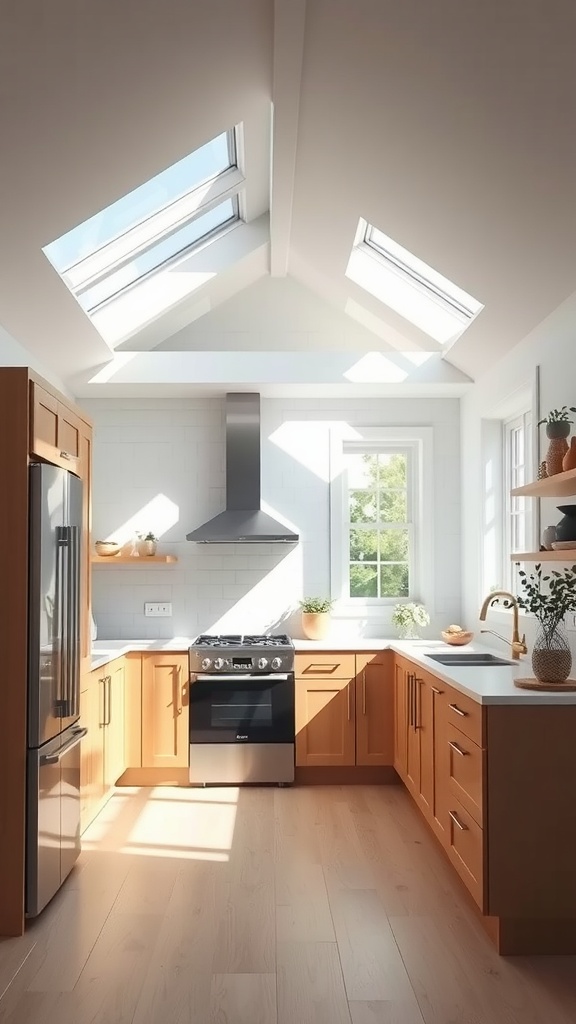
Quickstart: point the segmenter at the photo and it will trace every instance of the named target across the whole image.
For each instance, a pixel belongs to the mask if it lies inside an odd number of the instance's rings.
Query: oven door
[[[191,676],[189,696],[190,743],[293,743],[295,734],[294,691],[294,675],[290,674],[241,674],[212,676],[201,674]]]

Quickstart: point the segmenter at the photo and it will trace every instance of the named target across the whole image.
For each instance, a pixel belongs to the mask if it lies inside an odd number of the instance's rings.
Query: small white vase
[[[142,553],[146,556],[151,556],[155,554],[157,549],[157,542],[150,540],[144,540],[142,543]]]

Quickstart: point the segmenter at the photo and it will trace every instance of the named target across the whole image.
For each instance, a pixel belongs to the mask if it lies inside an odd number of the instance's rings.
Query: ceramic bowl
[[[120,546],[117,542],[99,541],[95,541],[95,547],[96,553],[101,556],[112,556],[118,554],[120,550]]]
[[[442,639],[447,643],[454,646],[459,646],[467,644],[472,641],[474,634],[472,631],[464,631],[464,630],[458,633],[452,633],[445,631],[441,632]]]

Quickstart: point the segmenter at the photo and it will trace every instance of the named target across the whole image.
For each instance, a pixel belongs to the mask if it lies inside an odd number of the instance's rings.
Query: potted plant
[[[398,630],[399,637],[402,639],[415,639],[419,637],[419,628],[427,626],[430,621],[430,617],[423,605],[412,602],[406,603],[399,603],[394,607],[392,615],[392,623]]]
[[[155,554],[157,549],[157,542],[158,538],[150,531],[144,535],[139,535],[139,542],[140,553],[146,556],[151,556]]]
[[[319,640],[324,638],[328,632],[330,621],[330,612],[333,605],[333,601],[329,599],[320,597],[311,597],[300,601],[302,628],[305,637],[312,640]]]
[[[560,572],[554,570],[543,577],[541,564],[537,564],[533,573],[528,575],[522,569],[519,574],[524,593],[518,597],[518,606],[530,612],[536,617],[539,627],[532,653],[532,666],[536,679],[551,684],[563,683],[569,675],[572,663],[571,651],[564,633],[564,617],[567,612],[576,610],[576,564]]]
[[[570,433],[570,429],[573,422],[570,418],[570,413],[576,412],[576,407],[561,406],[561,408],[551,410],[546,417],[538,422],[538,426],[546,423],[546,434],[550,442],[546,457],[546,465],[547,475],[551,476],[561,472],[563,468],[562,464],[564,456],[568,450],[568,445],[566,439]]]

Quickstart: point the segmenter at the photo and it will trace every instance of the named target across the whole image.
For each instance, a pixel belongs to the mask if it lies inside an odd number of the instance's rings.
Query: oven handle
[[[292,675],[287,673],[253,674],[236,673],[232,674],[223,674],[219,673],[209,674],[200,673],[191,675],[191,683],[198,682],[210,682],[214,683],[218,681],[225,682],[257,683],[286,682],[292,679]]]

